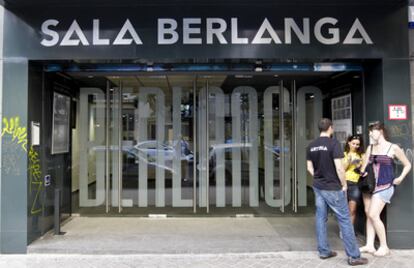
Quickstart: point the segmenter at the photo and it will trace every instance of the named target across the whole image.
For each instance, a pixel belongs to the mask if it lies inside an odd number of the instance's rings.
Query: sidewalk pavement
[[[0,267],[15,268],[67,268],[77,267],[84,268],[105,268],[113,267],[120,268],[143,267],[166,267],[170,268],[195,267],[199,268],[210,267],[232,267],[236,268],[251,267],[283,267],[290,268],[301,267],[305,268],[326,267],[349,267],[343,251],[340,251],[337,257],[326,260],[320,260],[314,251],[291,251],[287,252],[247,253],[207,254],[146,254],[124,255],[112,255],[46,254],[10,255],[0,255]],[[386,257],[376,257],[367,254],[363,255],[369,258],[369,265],[358,267],[371,267],[380,268],[384,267],[397,268],[414,267],[414,250],[392,250],[390,255]]]
[[[338,236],[338,228],[335,220],[331,216],[328,221],[328,235],[332,249],[340,253],[337,257],[326,260],[319,259],[316,250],[314,217],[233,218],[229,217],[209,218],[171,218],[159,219],[128,217],[73,217],[61,227],[65,235],[55,236],[50,233],[28,245],[28,255],[0,255],[0,267],[15,268],[25,267],[54,268],[76,267],[97,268],[114,267],[118,268],[135,267],[166,267],[170,268],[205,267],[252,267],[311,267],[349,267],[343,249],[343,245]],[[380,258],[367,254],[362,255],[369,258],[369,264],[364,267],[389,268],[414,267],[414,250],[392,250],[390,256]],[[358,236],[359,244],[363,244],[362,237]]]

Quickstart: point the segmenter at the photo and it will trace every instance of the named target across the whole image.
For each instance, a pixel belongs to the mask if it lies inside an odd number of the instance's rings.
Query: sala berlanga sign
[[[239,30],[238,19],[234,17],[228,20],[221,18],[184,18],[180,20],[169,18],[157,18],[157,45],[189,44],[195,45],[210,44],[292,44],[292,40],[296,38],[300,44],[308,44],[315,42],[325,45],[346,44],[346,45],[373,44],[372,40],[359,19],[357,17],[348,29],[338,27],[338,19],[331,17],[323,17],[313,22],[308,18],[303,18],[300,22],[292,18],[284,18],[283,25],[277,25],[279,29],[272,25],[268,19],[264,18],[262,22],[253,32],[251,37],[243,36],[243,31]],[[42,36],[41,45],[46,47],[63,46],[104,46],[143,45],[145,41],[140,35],[140,30],[127,19],[115,32],[111,32],[111,36],[105,36],[101,29],[101,20],[92,18],[90,25],[80,25],[77,20],[73,20],[67,30],[63,30],[58,19],[48,19],[42,23],[41,28]],[[84,32],[85,28],[92,29],[92,36],[89,30]]]

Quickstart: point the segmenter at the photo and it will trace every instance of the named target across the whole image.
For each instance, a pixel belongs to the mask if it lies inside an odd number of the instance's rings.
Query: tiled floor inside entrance
[[[165,254],[188,253],[244,253],[290,251],[312,251],[316,249],[314,217],[284,217],[260,218],[163,218],[113,217],[73,217],[60,228],[66,234],[59,236],[48,234],[32,243],[28,248],[28,253],[59,253],[82,254],[137,254],[146,253]],[[338,236],[338,228],[335,220],[330,218],[328,227],[330,242],[333,249],[343,249],[341,241]]]

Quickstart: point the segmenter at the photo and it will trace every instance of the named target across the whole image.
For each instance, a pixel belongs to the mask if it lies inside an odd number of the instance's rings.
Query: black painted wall
[[[30,176],[28,176],[28,243],[42,235],[53,227],[54,205],[55,189],[61,189],[61,221],[70,216],[71,210],[71,152],[67,153],[51,155],[52,131],[53,109],[53,93],[54,91],[71,96],[73,89],[77,87],[70,80],[60,75],[43,73],[42,69],[43,65],[36,65],[32,63],[29,70],[29,117],[28,122],[34,121],[40,123],[41,146],[34,146],[34,149],[39,153],[41,164],[42,178],[49,174],[51,178],[51,182],[50,186],[45,186],[43,182],[41,190],[36,189],[35,185],[31,188]],[[31,210],[34,205],[36,213]],[[41,209],[38,213],[38,209]]]
[[[394,143],[399,145],[406,153],[412,162],[412,153],[410,158],[408,151],[413,149],[412,138],[411,98],[409,68],[409,59],[388,59],[383,61],[383,67],[382,71],[383,75],[383,120],[388,130],[389,140]],[[399,187],[397,185],[391,204],[387,205],[387,214],[386,214],[388,241],[392,248],[413,248],[414,234],[414,206],[413,171],[411,171]],[[388,104],[405,104],[408,108],[408,120],[404,120],[392,121],[388,120]],[[396,177],[401,173],[402,165],[396,162]]]

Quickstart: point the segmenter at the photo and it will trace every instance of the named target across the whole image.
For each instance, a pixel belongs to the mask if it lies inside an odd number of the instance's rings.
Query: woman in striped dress
[[[369,136],[372,144],[367,148],[364,160],[363,171],[369,163],[372,163],[376,182],[375,188],[372,194],[363,193],[363,200],[365,208],[365,212],[367,217],[366,228],[366,245],[360,248],[360,252],[367,252],[379,256],[384,256],[389,254],[389,250],[386,239],[386,233],[384,225],[380,218],[380,214],[387,203],[389,203],[394,193],[395,186],[400,184],[409,172],[412,167],[404,152],[399,146],[386,140],[386,131],[383,124],[378,122],[369,125]],[[393,162],[396,158],[403,164],[404,168],[399,176],[395,178]],[[380,245],[377,251],[374,246],[375,235],[379,237]]]

